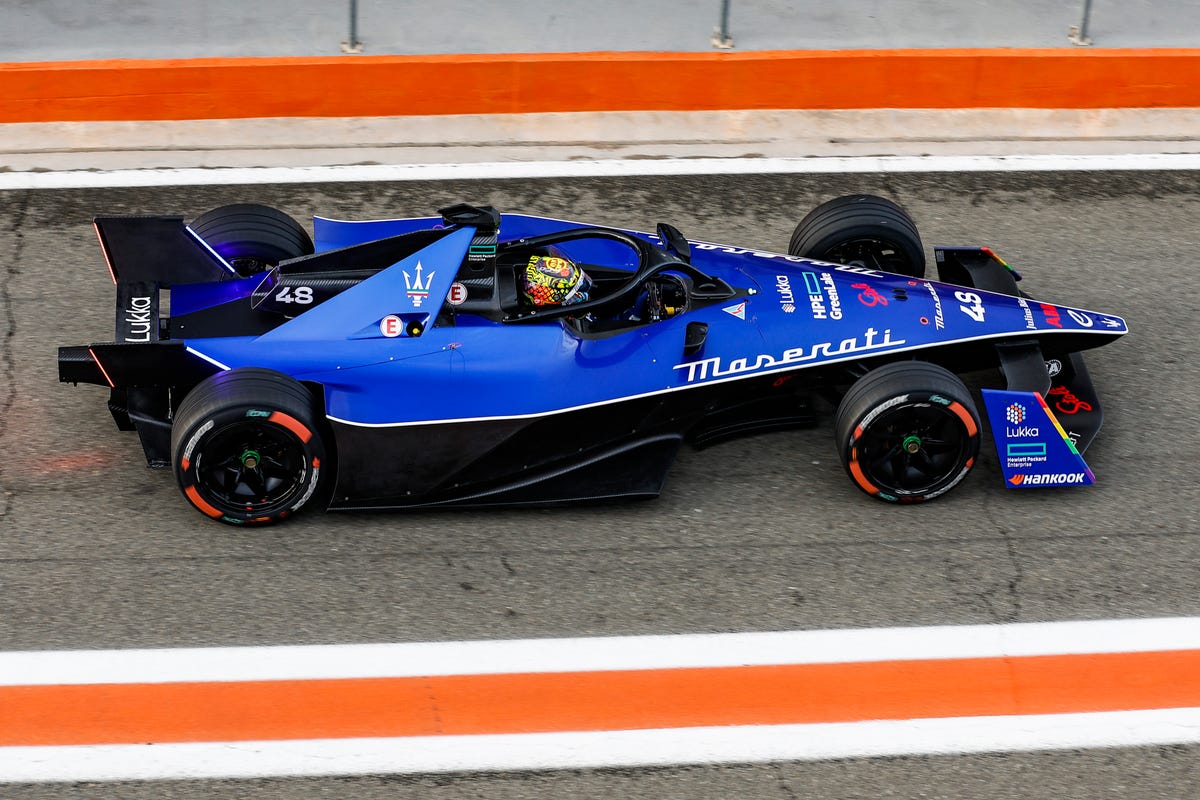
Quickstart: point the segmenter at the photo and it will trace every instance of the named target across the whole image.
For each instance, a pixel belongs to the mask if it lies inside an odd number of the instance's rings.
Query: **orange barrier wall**
[[[580,111],[907,108],[1059,108],[1200,107],[1200,49],[1086,49],[1058,49],[710,52],[700,53],[607,53],[137,60],[0,64],[0,122],[20,122],[481,114]]]

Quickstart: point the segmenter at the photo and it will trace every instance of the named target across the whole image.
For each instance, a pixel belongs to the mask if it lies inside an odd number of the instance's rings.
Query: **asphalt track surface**
[[[0,193],[0,554],[0,650],[346,643],[784,630],[1200,615],[1197,464],[1200,410],[1200,294],[1194,277],[1200,230],[1196,172],[697,177],[22,191]],[[54,347],[108,338],[112,324],[112,287],[89,223],[95,213],[179,213],[189,217],[228,201],[266,201],[295,214],[366,218],[423,214],[457,200],[646,230],[659,220],[673,222],[690,237],[781,251],[797,219],[822,199],[859,190],[890,196],[910,208],[927,244],[989,244],[1026,276],[1026,290],[1041,298],[1124,315],[1132,334],[1091,354],[1088,364],[1107,410],[1105,428],[1086,456],[1099,481],[1089,490],[1005,491],[991,447],[966,484],[933,504],[899,509],[868,499],[848,482],[834,453],[828,424],[812,430],[766,435],[681,454],[661,499],[637,504],[542,511],[489,511],[308,515],[275,529],[247,532],[206,521],[185,503],[169,473],[147,471],[135,436],[115,431],[101,389],[58,384]],[[849,760],[830,762],[497,774],[70,785],[3,786],[4,798],[420,797],[555,798],[566,796],[684,798],[766,797],[1185,798],[1200,792],[1200,747]]]

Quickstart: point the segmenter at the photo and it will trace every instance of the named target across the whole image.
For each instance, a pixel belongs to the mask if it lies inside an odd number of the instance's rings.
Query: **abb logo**
[[[1040,306],[1047,323],[1052,326],[1058,328],[1062,328],[1061,317],[1057,309],[1052,305],[1042,303]]]

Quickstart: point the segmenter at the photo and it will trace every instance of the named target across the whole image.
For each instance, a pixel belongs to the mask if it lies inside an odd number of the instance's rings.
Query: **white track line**
[[[306,740],[217,743],[0,748],[0,781],[42,782],[386,774],[761,762],[885,756],[1183,744],[1200,743],[1200,708],[1145,711],[936,719],[795,725],[709,727],[606,732]]]
[[[270,680],[562,672],[797,664],[1112,653],[1200,649],[1200,617],[868,629],[385,644],[74,651],[0,652],[0,686]]]
[[[408,181],[707,175],[947,172],[983,172],[1200,170],[1200,154],[1131,154],[1121,155],[924,156],[773,158],[682,158],[576,161],[558,161],[246,168],[204,168],[89,171],[12,172],[0,174],[0,190],[147,187],[153,186]]]

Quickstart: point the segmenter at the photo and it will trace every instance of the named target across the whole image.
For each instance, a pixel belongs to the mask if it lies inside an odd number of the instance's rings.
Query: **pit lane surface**
[[[1193,514],[1199,494],[1190,470],[1196,459],[1198,298],[1191,265],[1200,236],[1195,173],[1066,173],[1029,175],[749,176],[8,192],[1,195],[0,252],[5,252],[0,393],[0,650],[391,642],[904,626],[1197,615],[1200,611]],[[266,201],[302,217],[314,211],[353,219],[419,214],[459,200],[635,228],[670,220],[691,237],[779,251],[799,217],[822,199],[854,190],[885,194],[908,206],[928,244],[988,243],[1026,276],[1026,289],[1038,297],[1122,314],[1133,333],[1088,358],[1107,413],[1105,428],[1087,456],[1099,483],[1088,490],[1004,491],[993,455],[985,458],[965,486],[924,508],[898,509],[868,500],[845,480],[827,427],[747,439],[681,455],[662,499],[634,505],[550,511],[312,515],[273,530],[248,533],[208,523],[184,503],[169,474],[146,471],[135,437],[114,431],[100,388],[58,385],[54,346],[107,338],[112,322],[112,288],[88,222],[94,213],[180,213],[189,217],[227,201]],[[96,797],[340,796],[375,797],[726,796],[1191,797],[1200,785],[1196,746],[1109,751],[898,758],[840,762],[486,775],[90,785],[85,794]],[[77,797],[80,786],[5,786],[5,797]]]

